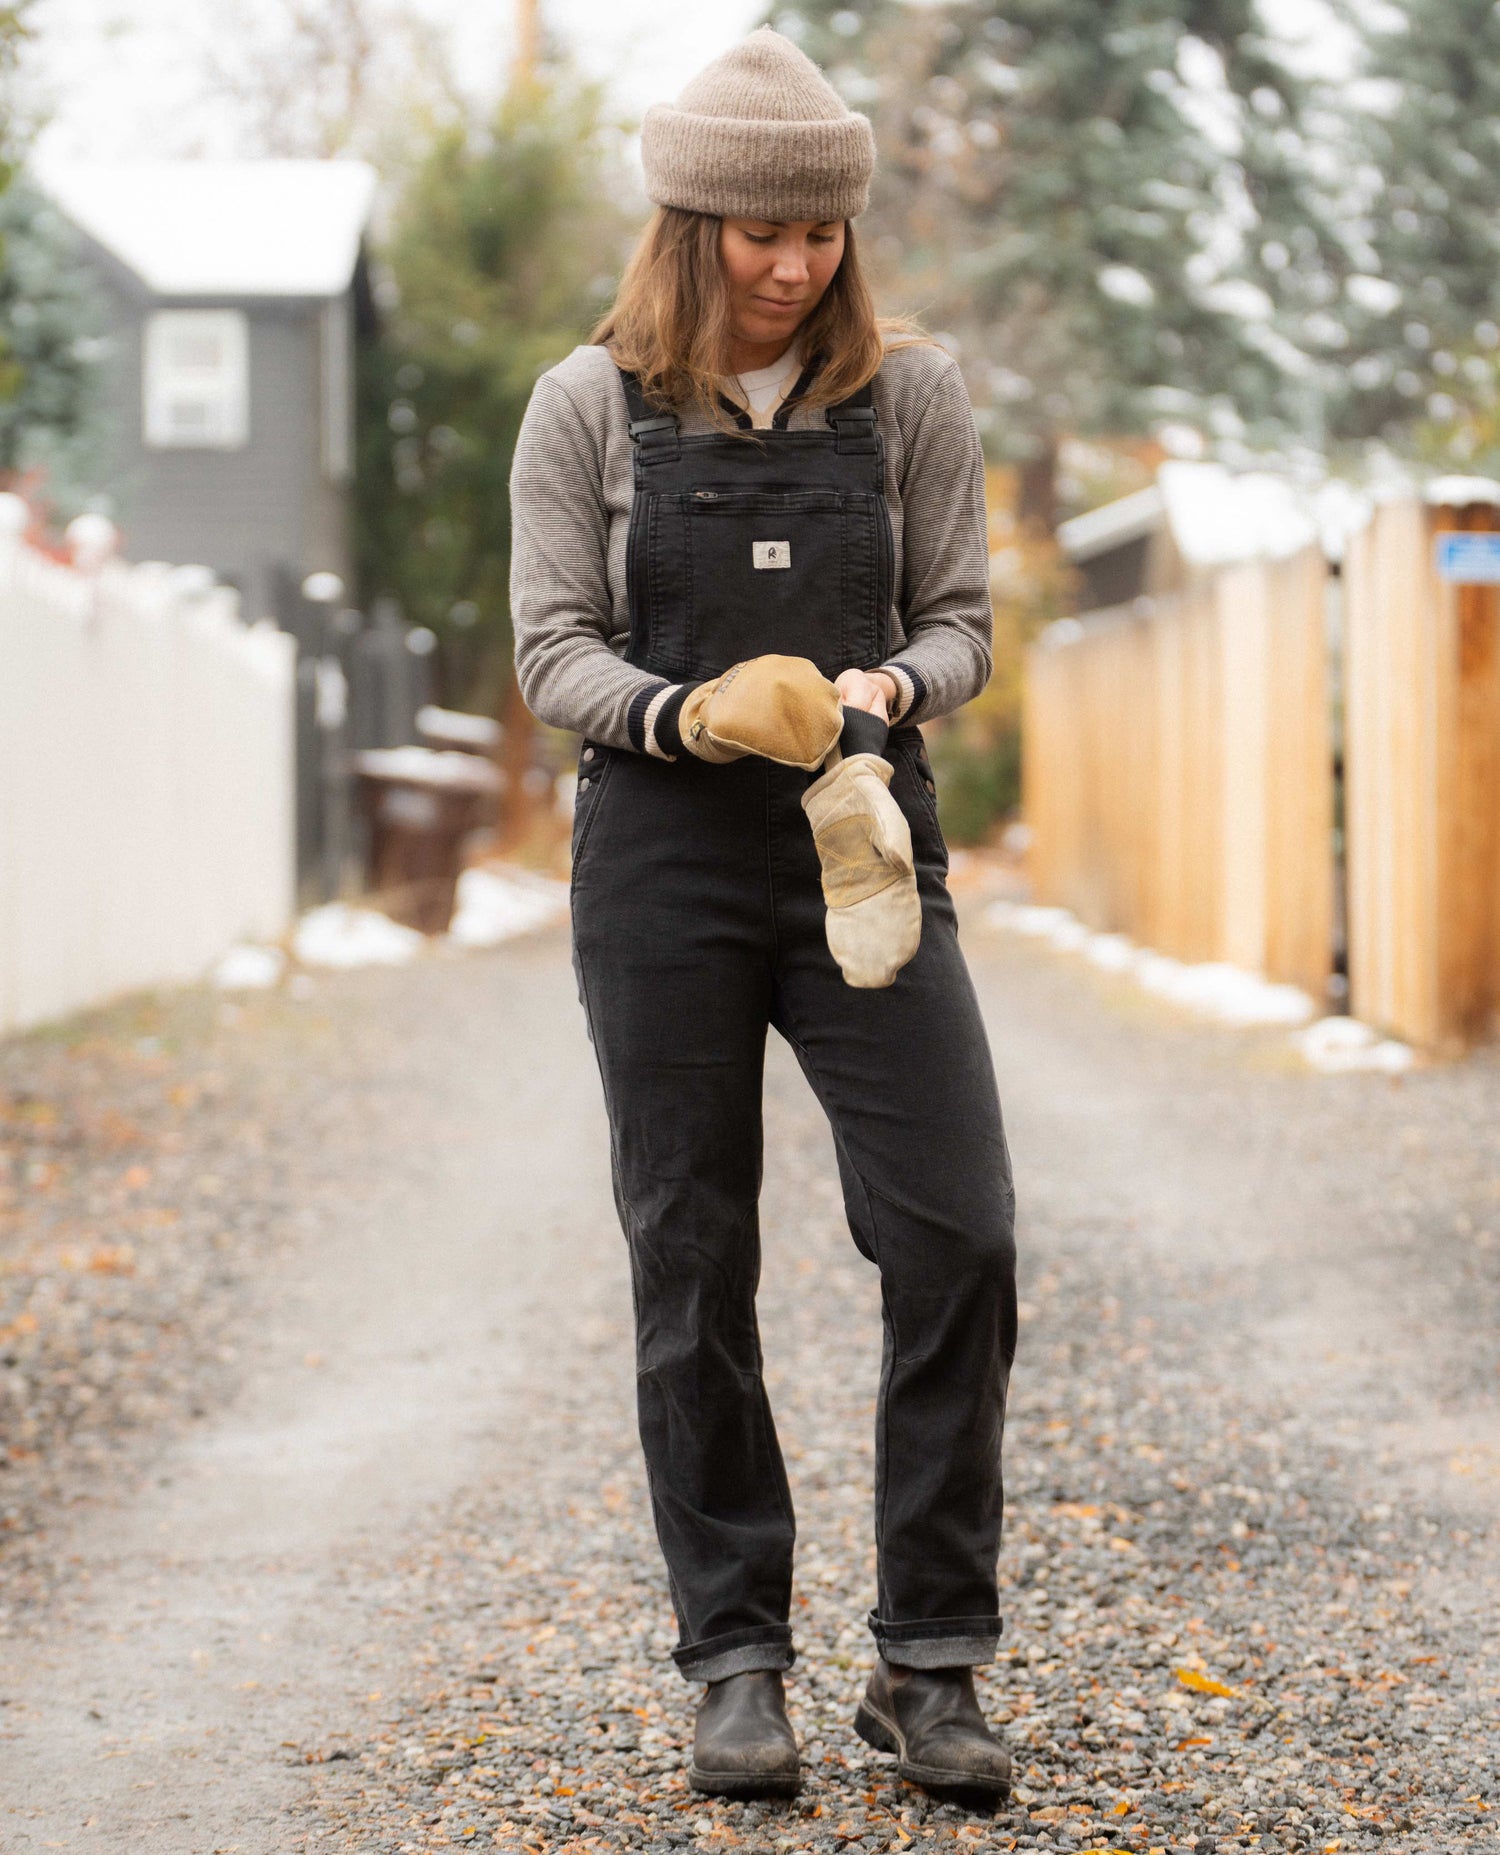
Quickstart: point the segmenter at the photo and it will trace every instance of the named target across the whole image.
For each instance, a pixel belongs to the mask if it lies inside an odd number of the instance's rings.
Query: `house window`
[[[240,448],[248,441],[248,330],[246,314],[238,310],[163,310],[152,313],[146,321],[143,363],[144,442],[155,448]]]

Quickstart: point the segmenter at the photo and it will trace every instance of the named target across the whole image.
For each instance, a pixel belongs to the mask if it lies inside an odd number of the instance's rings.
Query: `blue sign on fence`
[[[1500,584],[1500,533],[1462,532],[1442,532],[1435,537],[1436,568],[1440,578],[1448,582]]]

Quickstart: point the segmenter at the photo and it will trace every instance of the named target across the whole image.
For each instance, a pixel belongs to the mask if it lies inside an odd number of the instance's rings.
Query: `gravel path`
[[[662,1660],[672,1635],[634,1437],[626,1269],[610,1203],[597,1092],[558,933],[472,960],[320,983],[316,1001],[258,1000],[231,1033],[205,1015],[180,1057],[223,1077],[217,1110],[180,1129],[182,1167],[226,1173],[224,1127],[252,1124],[257,1079],[291,1078],[233,1192],[240,1220],[222,1251],[231,1282],[212,1321],[239,1350],[202,1377],[184,1341],[156,1423],[72,1515],[39,1496],[26,1510],[25,1573],[0,1663],[0,1846],[204,1851],[867,1847],[1500,1850],[1500,1662],[1495,1521],[1500,1502],[1500,1063],[1492,1058],[1400,1079],[1310,1076],[1289,1060],[1284,1037],[1204,1030],[1075,962],[975,924],[967,931],[1007,1106],[1022,1214],[1024,1325],[1012,1402],[1003,1656],[982,1683],[1024,1774],[1013,1804],[982,1820],[895,1783],[848,1723],[868,1662],[870,1429],[879,1332],[874,1281],[843,1230],[827,1133],[783,1050],[770,1066],[763,1323],[771,1384],[799,1508],[799,1663],[789,1684],[810,1782],[793,1806],[710,1804],[685,1792],[680,1768],[695,1695]],[[67,1273],[112,1292],[147,1275],[140,1233],[135,1274]],[[190,1395],[207,1415],[172,1428]],[[140,1108],[148,1139],[171,1118]]]

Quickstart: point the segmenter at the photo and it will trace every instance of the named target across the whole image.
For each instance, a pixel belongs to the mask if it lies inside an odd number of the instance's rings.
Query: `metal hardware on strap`
[[[669,432],[676,434],[678,427],[678,421],[674,415],[666,415],[630,421],[628,425],[629,438],[636,443],[640,443],[642,439],[658,432]]]
[[[837,437],[837,448],[840,453],[851,452],[874,451],[876,447],[877,410],[872,406],[845,404],[828,408],[826,414],[827,421],[835,430]]]

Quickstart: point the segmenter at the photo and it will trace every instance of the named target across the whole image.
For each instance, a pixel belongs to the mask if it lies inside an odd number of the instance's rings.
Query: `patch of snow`
[[[1127,937],[1117,934],[1093,934],[1084,944],[1083,949],[1086,959],[1103,970],[1113,972],[1130,971],[1137,957],[1137,950]]]
[[[1155,291],[1149,279],[1139,270],[1123,264],[1113,264],[1101,268],[1095,279],[1101,292],[1117,301],[1139,307],[1150,306],[1155,300]]]
[[[1183,1007],[1225,1023],[1243,1026],[1305,1023],[1317,1011],[1314,1001],[1299,988],[1281,984],[1223,962],[1189,964],[1154,953],[1142,957],[1136,964],[1136,977],[1146,989]]]
[[[1294,1043],[1310,1067],[1326,1073],[1361,1071],[1400,1073],[1412,1067],[1415,1055],[1409,1046],[1392,1039],[1382,1039],[1372,1027],[1352,1017],[1336,1015],[1322,1018],[1298,1034]]]
[[[557,921],[567,913],[568,885],[524,872],[503,874],[480,867],[464,871],[459,878],[455,911],[448,937],[452,943],[465,948],[487,948]]]
[[[493,766],[485,759],[473,753],[409,745],[396,748],[363,750],[353,757],[358,771],[380,778],[487,793],[498,790],[498,776]]]
[[[986,918],[990,925],[1034,937],[1048,937],[1054,929],[1074,920],[1068,909],[1020,904],[1002,900],[992,903],[986,912]]]
[[[1346,557],[1349,541],[1369,523],[1373,510],[1373,502],[1369,494],[1343,479],[1332,478],[1322,483],[1313,494],[1314,518],[1318,526],[1320,542],[1325,555],[1331,562],[1340,562]]]
[[[268,989],[278,983],[285,969],[286,961],[284,953],[275,947],[241,944],[228,950],[216,965],[211,976],[211,982],[221,990],[247,990]]]
[[[424,935],[371,910],[335,901],[312,910],[299,921],[292,946],[297,960],[312,967],[353,968],[375,965],[402,965],[416,958],[425,947]]]
[[[1346,295],[1358,306],[1378,315],[1392,314],[1401,301],[1401,290],[1389,280],[1372,275],[1357,273],[1347,277],[1344,286]]]
[[[1177,1005],[1220,1022],[1240,1026],[1304,1024],[1318,1009],[1311,997],[1297,987],[1277,983],[1225,963],[1187,964],[1153,950],[1138,948],[1123,934],[1092,933],[1066,909],[999,901],[990,906],[985,917],[992,926],[1040,939],[1063,952],[1080,952],[1103,971],[1129,975],[1146,990]]]
[[[416,717],[417,731],[431,740],[460,745],[469,750],[488,751],[497,745],[501,736],[500,724],[491,716],[452,710],[429,704],[419,708]]]
[[[1462,507],[1480,503],[1492,505],[1500,504],[1500,481],[1490,478],[1475,476],[1448,475],[1435,478],[1425,483],[1423,493],[1425,501],[1432,506]]]
[[[1308,495],[1286,478],[1261,470],[1234,475],[1218,463],[1168,460],[1159,467],[1158,476],[1174,538],[1186,559],[1203,567],[1261,558],[1285,558],[1318,541],[1318,532]]]

